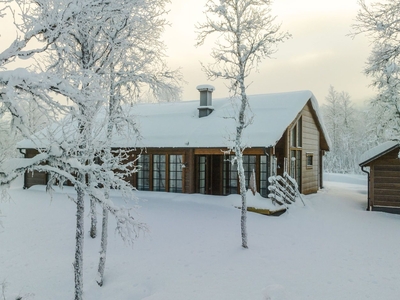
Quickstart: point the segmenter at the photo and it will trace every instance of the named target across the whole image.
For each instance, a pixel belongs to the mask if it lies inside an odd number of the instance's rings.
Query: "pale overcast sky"
[[[370,81],[363,73],[363,69],[370,50],[370,45],[365,37],[359,36],[354,40],[347,36],[350,31],[350,26],[355,18],[358,7],[357,0],[274,0],[272,7],[272,12],[282,24],[282,30],[292,33],[292,38],[279,46],[278,52],[274,55],[274,59],[263,60],[258,71],[248,80],[252,83],[248,90],[248,94],[258,94],[274,92],[281,92],[307,89],[312,91],[321,104],[324,100],[331,84],[339,91],[347,91],[355,102],[361,102],[373,96],[375,92],[369,87]],[[205,62],[210,59],[209,55],[212,42],[199,48],[195,48],[195,24],[204,20],[203,12],[206,0],[172,0],[168,18],[172,26],[166,30],[164,37],[167,47],[168,61],[171,68],[181,68],[184,79],[187,83],[183,85],[183,100],[193,100],[198,98],[197,85],[207,83],[214,85],[216,89],[213,97],[227,97],[228,93],[223,81],[209,81],[201,70],[200,61]]]

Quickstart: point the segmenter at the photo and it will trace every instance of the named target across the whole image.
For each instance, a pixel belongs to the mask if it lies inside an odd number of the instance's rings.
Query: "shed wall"
[[[372,206],[391,207],[400,207],[400,161],[398,158],[399,149],[395,149],[387,154],[373,161],[370,166],[371,171],[370,196]]]

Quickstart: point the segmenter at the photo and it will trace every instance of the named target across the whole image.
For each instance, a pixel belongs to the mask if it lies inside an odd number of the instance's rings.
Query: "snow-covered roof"
[[[233,145],[232,139],[236,126],[232,117],[236,115],[233,103],[239,103],[234,99],[230,98],[212,99],[213,112],[208,116],[199,118],[199,100],[163,103],[146,103],[134,105],[131,110],[139,127],[139,131],[143,138],[138,142],[135,137],[130,140],[124,135],[114,135],[113,147],[148,147],[199,148],[228,147]],[[254,116],[252,124],[245,129],[243,140],[248,147],[265,147],[274,146],[282,136],[287,128],[306,104],[310,100],[327,143],[329,146],[329,141],[327,133],[321,119],[317,101],[311,91],[299,91],[295,92],[255,95],[248,96],[251,109]],[[39,144],[26,140],[19,143],[19,148],[37,148]]]
[[[359,165],[361,166],[365,166],[369,164],[372,161],[390,152],[395,149],[400,147],[399,142],[397,141],[388,141],[386,142],[381,144],[367,151],[361,155]]]

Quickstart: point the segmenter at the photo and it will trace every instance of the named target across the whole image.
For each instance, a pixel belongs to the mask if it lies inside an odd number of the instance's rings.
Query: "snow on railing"
[[[299,197],[304,205],[305,204],[298,189],[298,185],[295,179],[294,179],[286,172],[284,172],[283,177],[279,175],[275,176],[269,176],[268,180],[270,184],[268,188],[270,192],[268,196],[270,198],[275,202],[282,205],[287,204],[291,204],[295,202],[297,197]]]

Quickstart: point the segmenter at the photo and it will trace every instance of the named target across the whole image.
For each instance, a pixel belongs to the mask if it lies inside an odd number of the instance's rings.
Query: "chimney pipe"
[[[215,89],[214,86],[210,85],[200,85],[196,87],[198,88],[197,89],[200,93],[200,106],[198,107],[199,113],[199,118],[201,118],[207,116],[212,113],[214,109],[212,106],[212,93]]]

